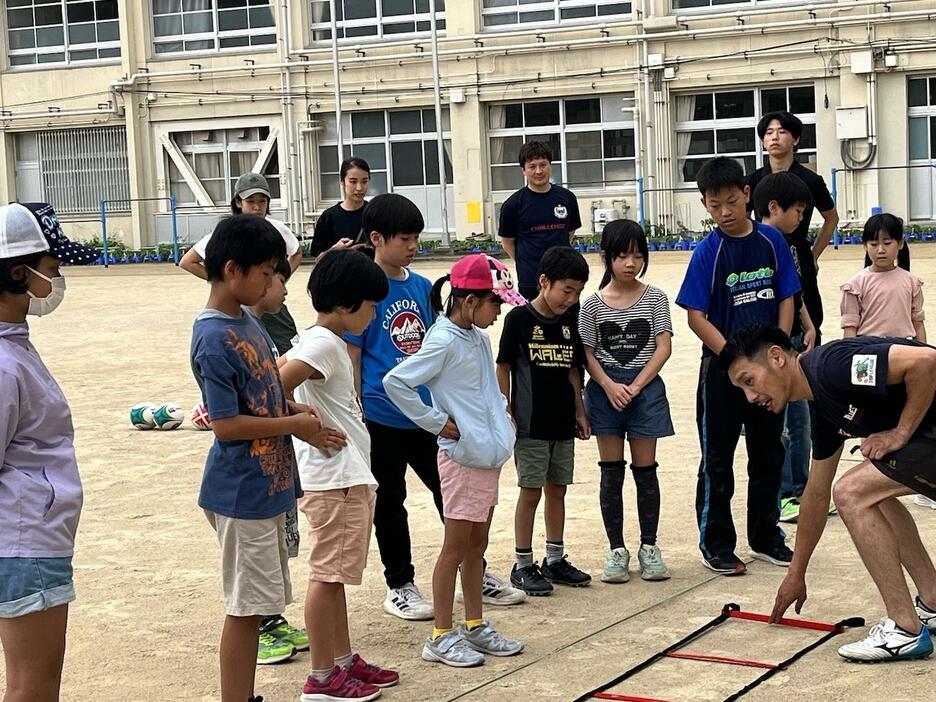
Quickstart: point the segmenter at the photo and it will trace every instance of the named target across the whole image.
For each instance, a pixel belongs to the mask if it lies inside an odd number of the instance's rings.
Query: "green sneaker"
[[[309,639],[306,630],[293,627],[284,617],[279,617],[262,630],[262,631],[271,635],[278,640],[293,646],[296,651],[304,651],[309,649]]]
[[[829,509],[828,513],[830,516],[835,515],[836,515],[838,511],[836,506],[833,500],[830,499]]]
[[[800,503],[799,498],[793,497],[780,499],[780,522],[787,523],[795,523],[797,522],[800,510]]]
[[[638,559],[641,578],[647,581],[657,581],[669,579],[671,576],[662,558],[662,553],[658,546],[654,545],[642,544],[638,552]]]
[[[624,583],[629,581],[629,574],[628,570],[629,566],[630,554],[625,546],[620,548],[610,549],[607,554],[606,564],[601,578],[602,582],[611,583]]]
[[[261,633],[259,636],[257,656],[257,665],[264,665],[276,663],[291,659],[297,653],[292,644],[278,639],[269,633]]]

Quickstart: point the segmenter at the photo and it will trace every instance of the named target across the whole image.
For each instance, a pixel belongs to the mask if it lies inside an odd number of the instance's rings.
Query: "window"
[[[412,187],[423,188],[439,184],[437,146],[438,132],[433,108],[393,111],[364,111],[343,114],[342,134],[344,142],[343,159],[353,155],[364,159],[370,167],[370,196]],[[320,201],[340,200],[339,163],[335,115],[325,113],[319,117],[325,125],[319,141]],[[451,140],[448,109],[442,111],[446,184],[451,185],[453,181],[451,158]]]
[[[674,10],[684,9],[707,8],[711,7],[716,8],[727,5],[733,6],[729,9],[735,9],[739,6],[768,6],[772,4],[797,4],[792,0],[672,0],[672,6]],[[835,4],[833,0],[820,0],[815,4]]]
[[[16,134],[14,143],[16,164],[16,194],[18,200],[51,202],[59,214],[91,213],[100,211],[100,199],[125,201],[112,203],[109,208],[115,210],[129,210],[129,184],[126,135],[124,127],[95,128],[44,131]]]
[[[403,35],[431,31],[430,0],[335,0],[338,38],[343,39],[366,37],[379,37],[392,38],[396,35]],[[314,42],[331,40],[330,0],[310,0],[311,18],[311,35]],[[445,0],[436,0],[437,29],[445,30]]]
[[[8,60],[11,67],[41,64],[80,62],[120,57],[118,0],[6,0],[6,23],[8,39]]]
[[[815,170],[816,164],[815,95],[813,85],[712,92],[676,96],[676,148],[680,182],[693,183],[700,167],[707,160],[717,155],[731,156],[739,162],[747,174],[761,166],[765,158],[756,130],[756,125],[763,114],[773,111],[787,110],[797,115],[804,122],[804,130],[797,151],[798,161]]]
[[[597,97],[489,105],[488,110],[492,191],[514,191],[524,186],[524,178],[518,163],[518,152],[525,141],[538,140],[549,143],[553,152],[552,173],[553,181],[570,187],[591,188],[618,187],[635,181],[635,140],[631,93]]]
[[[191,166],[199,180],[215,204],[221,205],[228,204],[233,197],[236,180],[242,174],[252,170],[269,134],[269,128],[265,126],[229,129],[214,129],[171,133],[171,138]],[[172,160],[167,157],[170,188],[170,193],[175,196],[178,204],[196,204],[196,198]],[[262,174],[266,177],[271,190],[271,198],[275,200],[280,198],[279,167],[275,146]]]
[[[482,0],[482,22],[485,29],[524,24],[554,24],[571,21],[586,21],[590,19],[620,17],[631,13],[631,2],[623,2],[611,0]]]
[[[276,33],[273,11],[270,0],[153,0],[153,25],[154,49],[156,54],[226,50],[251,47],[276,45]]]
[[[936,76],[932,77],[912,77],[907,80],[908,89],[909,143],[910,219],[929,220],[936,219],[936,161]]]

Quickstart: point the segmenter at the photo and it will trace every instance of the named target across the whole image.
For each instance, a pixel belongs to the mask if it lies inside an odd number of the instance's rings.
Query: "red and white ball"
[[[192,423],[197,429],[206,431],[212,429],[211,421],[207,409],[203,403],[197,403],[192,409],[190,417]]]

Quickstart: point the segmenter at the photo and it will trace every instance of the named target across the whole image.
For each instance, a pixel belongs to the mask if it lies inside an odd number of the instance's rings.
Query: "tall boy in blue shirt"
[[[676,302],[687,310],[689,327],[704,342],[697,394],[697,420],[702,456],[697,485],[696,507],[703,565],[723,575],[742,575],[747,569],[735,553],[736,537],[730,504],[734,489],[734,454],[743,425],[748,455],[747,537],[752,556],[785,567],[793,556],[778,525],[779,513],[778,499],[784,455],[782,441],[783,417],[746,402],[742,391],[731,384],[719,356],[730,333],[752,322],[777,326],[789,333],[792,326],[795,296],[801,289],[790,251],[779,231],[751,221],[746,215],[749,192],[741,165],[728,157],[717,157],[705,163],[696,177],[703,205],[717,226],[695,249]]]
[[[207,458],[198,501],[220,542],[226,616],[220,644],[221,695],[222,702],[254,701],[254,678],[261,617],[281,613],[292,599],[285,534],[286,515],[301,494],[290,434],[312,444],[323,424],[312,408],[288,402],[271,349],[272,341],[257,319],[242,308],[256,304],[268,291],[278,262],[286,258],[285,243],[270,223],[255,215],[238,215],[221,221],[208,244],[204,264],[211,290],[208,302],[194,324],[191,348],[191,365],[216,436]]]

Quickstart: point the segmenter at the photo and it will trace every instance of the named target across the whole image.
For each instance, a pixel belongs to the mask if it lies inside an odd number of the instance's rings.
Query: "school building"
[[[549,141],[555,153],[554,177],[578,194],[585,234],[607,211],[659,225],[669,232],[701,230],[705,215],[692,184],[700,163],[717,153],[736,157],[750,171],[765,161],[754,126],[765,111],[788,108],[806,123],[799,157],[834,184],[842,223],[860,223],[878,206],[919,224],[936,220],[936,3],[928,0],[396,0],[0,0],[0,200],[45,200],[54,204],[72,235],[86,238],[99,234],[101,201],[105,198],[109,233],[135,248],[169,240],[169,196],[176,199],[180,236],[191,241],[227,208],[237,175],[251,169],[267,174],[274,192],[273,212],[301,233],[310,233],[318,213],[338,199],[339,130],[335,115],[335,82],[340,82],[342,153],[360,155],[372,166],[371,195],[392,190],[410,197],[422,208],[431,234],[443,231],[438,141],[443,140],[448,224],[453,237],[496,232],[499,204],[524,182],[515,158],[522,142],[534,138]],[[439,79],[442,120],[436,120],[434,82]],[[433,52],[431,9],[436,7],[437,51]]]

